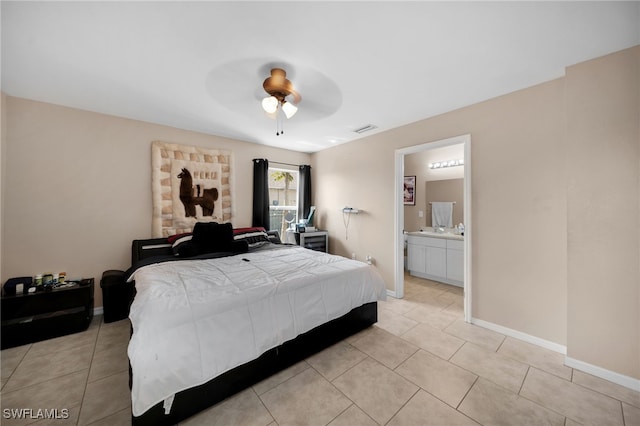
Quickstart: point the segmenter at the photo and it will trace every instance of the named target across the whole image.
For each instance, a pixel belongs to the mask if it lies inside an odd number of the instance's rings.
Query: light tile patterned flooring
[[[378,324],[329,348],[185,421],[184,425],[419,425],[625,425],[640,425],[640,394],[565,366],[562,355],[463,322],[462,293],[459,288],[407,276],[405,283],[406,299],[380,302]],[[130,407],[126,347],[129,335],[129,320],[104,325],[98,316],[86,332],[1,351],[2,408],[69,409],[69,420],[37,421],[37,425],[58,424],[130,425]],[[3,412],[2,425],[36,423],[5,418]]]

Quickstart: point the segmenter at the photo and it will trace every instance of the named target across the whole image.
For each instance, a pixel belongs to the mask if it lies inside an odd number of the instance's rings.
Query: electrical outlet
[[[351,255],[351,259],[354,260],[356,260],[356,253],[352,253]]]

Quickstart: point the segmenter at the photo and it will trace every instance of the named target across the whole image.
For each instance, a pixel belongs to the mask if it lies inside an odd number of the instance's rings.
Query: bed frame
[[[253,385],[275,373],[280,371],[368,327],[377,322],[377,302],[371,302],[356,308],[343,316],[315,328],[266,352],[256,359],[235,368],[218,376],[206,383],[180,392],[176,394],[169,414],[165,415],[162,401],[137,417],[132,415],[132,426],[149,425],[173,425],[205,409],[214,405],[232,395]],[[132,252],[132,265],[139,260],[153,256],[171,254],[171,247],[163,237],[154,239],[140,240],[133,241]],[[132,383],[132,369],[129,365],[130,387]]]

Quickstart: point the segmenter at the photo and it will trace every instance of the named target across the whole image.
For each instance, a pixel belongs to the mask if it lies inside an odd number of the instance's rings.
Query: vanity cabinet
[[[407,250],[407,267],[411,274],[413,272],[422,273],[426,273],[426,247],[420,244],[414,243],[411,242],[411,237],[409,237],[408,245]]]
[[[446,262],[447,274],[447,279],[455,282],[464,283],[464,241],[447,240],[447,255]]]
[[[446,258],[447,260],[447,250],[444,248],[428,246],[426,252],[427,264],[426,273],[433,277],[442,279],[447,277]]]
[[[407,239],[407,267],[411,275],[459,286],[463,286],[464,276],[464,242],[457,240],[451,240],[443,238],[435,238],[423,236],[417,236],[409,235]]]

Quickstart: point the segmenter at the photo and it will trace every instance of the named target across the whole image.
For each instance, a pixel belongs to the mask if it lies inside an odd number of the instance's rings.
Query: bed
[[[377,301],[386,298],[385,284],[375,268],[360,262],[279,242],[276,235],[253,229],[233,231],[233,243],[220,250],[175,257],[177,240],[170,242],[163,238],[133,241],[132,267],[128,272],[128,280],[135,282],[136,295],[130,309],[132,332],[128,350],[130,365],[130,383],[132,399],[132,425],[175,424],[243,389],[377,322]]]

